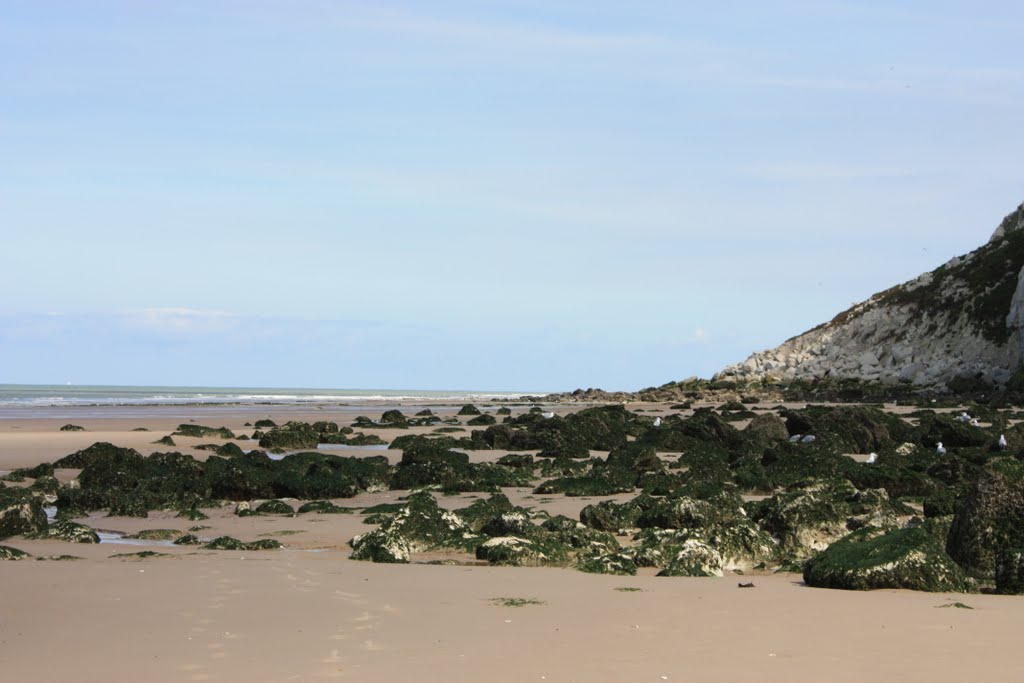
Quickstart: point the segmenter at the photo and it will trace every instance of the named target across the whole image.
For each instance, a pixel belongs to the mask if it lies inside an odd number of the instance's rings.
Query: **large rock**
[[[1006,550],[1000,554],[997,566],[995,579],[997,592],[1001,594],[1007,594],[1020,595],[1024,594],[1024,549]]]
[[[10,560],[15,561],[25,559],[32,556],[30,554],[13,547],[0,545],[0,561]]]
[[[97,442],[90,446],[60,459],[53,463],[53,468],[64,468],[81,469],[98,462],[113,459],[122,459],[140,455],[136,450],[127,448],[121,448],[107,442]]]
[[[795,562],[799,562],[826,548],[855,529],[867,526],[880,528],[895,525],[897,521],[897,512],[890,502],[887,493],[877,490],[859,491],[847,482],[817,482],[797,491],[781,493],[763,501],[754,508],[754,518],[761,528],[775,537],[784,556]]]
[[[981,578],[994,578],[996,570],[997,560],[1002,551],[1024,547],[1024,463],[1010,458],[1000,458],[989,462],[957,509],[948,537],[946,550],[968,573]]]
[[[914,528],[890,531],[873,528],[864,528],[835,543],[805,564],[803,575],[807,585],[815,587],[861,590],[896,588],[936,592],[965,592],[972,589],[972,585],[964,573],[946,553],[934,537],[921,528]]]
[[[495,565],[516,566],[564,566],[569,562],[569,556],[562,544],[542,537],[526,538],[510,536],[502,536],[488,539],[476,547],[476,559],[485,560]]]
[[[413,553],[446,548],[466,550],[474,545],[477,539],[462,519],[457,514],[440,508],[430,493],[420,492],[410,496],[406,505],[392,516],[384,521],[378,529],[355,537],[350,542],[353,549],[352,559],[391,563],[407,563]]]
[[[778,547],[771,536],[756,527],[749,519],[741,518],[710,527],[694,529],[644,529],[634,537],[636,542],[628,551],[638,565],[663,568],[660,576],[723,576],[725,571],[747,571],[774,565]]]
[[[20,501],[0,501],[0,539],[21,534],[28,534],[45,531],[47,524],[46,516],[39,501],[33,499]]]
[[[65,520],[60,520],[51,524],[45,529],[31,534],[31,538],[43,538],[54,539],[77,543],[99,543],[100,539],[96,531],[85,525]]]

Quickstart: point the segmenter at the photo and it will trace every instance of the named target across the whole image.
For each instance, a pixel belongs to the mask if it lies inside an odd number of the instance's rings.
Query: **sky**
[[[830,318],[853,303],[978,247],[1024,198],[1024,49],[1024,3],[812,0],[741,2],[510,0],[35,2],[0,0],[0,383],[43,383],[552,391],[591,387],[632,390],[716,371]]]

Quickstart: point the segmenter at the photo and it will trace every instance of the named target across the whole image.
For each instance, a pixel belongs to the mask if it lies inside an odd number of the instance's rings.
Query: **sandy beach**
[[[148,518],[94,516],[76,520],[118,536],[152,528],[184,532],[196,525],[203,537],[276,538],[287,546],[277,551],[215,551],[160,542],[80,544],[11,538],[2,542],[40,557],[70,554],[82,560],[3,562],[0,586],[0,668],[10,680],[66,678],[82,681],[267,681],[333,679],[360,681],[721,681],[909,681],[1014,680],[1024,675],[1024,661],[1016,651],[1017,629],[1024,620],[1024,600],[1018,597],[885,590],[861,592],[807,588],[797,573],[727,575],[722,578],[659,578],[644,569],[636,577],[593,575],[569,569],[482,567],[469,554],[448,553],[415,557],[412,565],[391,565],[349,560],[348,539],[369,529],[360,514],[237,517],[233,505],[207,511],[211,518],[197,523],[175,517],[173,512],[151,512]],[[62,408],[25,417],[8,410],[0,421],[0,473],[56,459],[101,440],[146,453],[170,449],[151,443],[187,421],[251,432],[244,424],[261,418],[350,421],[357,415],[379,416],[379,406],[362,410],[325,406]],[[527,488],[506,490],[512,502],[573,516],[586,504],[613,497],[537,496]],[[403,491],[387,491],[334,502],[355,507],[397,501]],[[191,447],[211,440],[175,437],[179,451],[204,459],[209,453]],[[486,494],[437,496],[442,507],[459,508]],[[473,462],[497,459],[506,451],[472,451]],[[397,456],[383,448],[364,448],[344,454]],[[452,416],[459,406],[434,406],[440,416]],[[85,427],[83,432],[59,432],[67,422]],[[148,550],[164,554],[148,557],[116,555]]]

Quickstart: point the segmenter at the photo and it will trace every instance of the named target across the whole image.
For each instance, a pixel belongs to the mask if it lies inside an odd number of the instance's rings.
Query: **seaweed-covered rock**
[[[591,573],[634,576],[637,572],[637,565],[629,554],[621,552],[612,552],[582,557],[576,562],[576,568],[581,571]]]
[[[610,451],[606,461],[606,466],[628,470],[638,474],[658,472],[664,470],[664,465],[657,455],[653,446],[640,442],[628,442],[618,446]]]
[[[96,531],[85,525],[66,520],[61,520],[50,524],[47,528],[25,536],[30,538],[47,539],[54,539],[77,543],[99,543],[100,539]]]
[[[214,539],[202,547],[206,549],[217,550],[244,550],[242,551],[257,550],[278,549],[284,546],[274,539],[261,539],[251,542],[244,542],[232,537],[226,536],[222,536]]]
[[[451,440],[444,438],[429,439],[421,436],[401,440],[402,459],[395,469],[391,488],[402,489],[431,488],[451,492],[485,491],[494,493],[504,486],[523,486],[529,484],[531,479],[530,472],[488,463],[470,463],[468,455],[450,449]]]
[[[637,565],[661,567],[665,570],[663,576],[722,576],[725,571],[746,571],[774,563],[777,553],[776,544],[772,538],[746,518],[737,518],[727,522],[702,528],[674,529],[647,528],[640,531],[635,538],[636,544],[630,548]]]
[[[273,429],[263,435],[259,440],[260,448],[273,449],[277,448],[287,450],[315,449],[320,441],[320,432],[307,423],[290,421],[284,425]]]
[[[181,536],[173,540],[174,545],[201,545],[202,541],[199,537],[190,533]]]
[[[468,420],[466,424],[472,426],[484,426],[493,425],[497,423],[496,419],[493,415],[485,414],[481,414]]]
[[[35,479],[30,488],[31,490],[52,495],[58,492],[60,485],[57,479],[52,476],[44,475]]]
[[[516,509],[505,495],[500,493],[494,493],[487,498],[476,500],[467,507],[455,510],[456,514],[462,519],[470,530],[475,533],[480,533],[482,528],[493,520]]]
[[[202,438],[212,437],[226,439],[231,439],[235,438],[234,433],[229,429],[225,427],[214,428],[201,425],[189,424],[180,424],[175,432],[172,432],[172,436],[177,435],[189,437]]]
[[[495,463],[499,465],[511,468],[531,470],[535,467],[535,460],[532,454],[526,454],[510,453],[497,459]]]
[[[1024,549],[1019,549],[1006,550],[1000,553],[996,569],[995,580],[997,593],[1004,594],[1020,595],[1024,594]]]
[[[722,489],[716,493],[705,498],[684,495],[656,501],[641,513],[637,520],[636,526],[643,528],[651,527],[669,529],[699,529],[731,523],[745,517],[739,496],[733,489]]]
[[[482,414],[480,410],[471,404],[464,404],[457,413],[457,415],[462,416],[474,416]]]
[[[353,512],[352,509],[338,506],[329,501],[323,500],[318,500],[305,503],[298,508],[297,512],[301,514],[309,513],[326,514],[349,514]]]
[[[749,437],[767,441],[782,441],[789,439],[789,433],[786,427],[786,423],[778,416],[772,413],[764,413],[758,415],[752,419],[745,429],[744,434]]]
[[[258,515],[281,514],[293,515],[296,511],[290,505],[281,500],[273,499],[264,502],[254,509],[254,513]]]
[[[144,496],[129,494],[117,496],[110,501],[108,511],[108,516],[113,517],[127,517],[148,518],[148,502]]]
[[[176,443],[170,435],[166,435],[160,438],[152,443],[159,445],[163,445],[172,447],[176,447]]]
[[[159,528],[157,529],[145,529],[129,536],[128,538],[144,540],[172,540],[180,536],[180,530]]]
[[[481,533],[488,536],[521,536],[528,537],[536,534],[537,528],[531,520],[528,512],[520,508],[513,508],[498,515],[487,521],[481,528]]]
[[[488,539],[476,547],[476,559],[485,560],[494,565],[515,566],[565,566],[569,560],[568,550],[560,543],[544,537],[523,538],[511,536],[502,536]]]
[[[29,553],[13,547],[0,545],[0,561],[10,560],[13,561],[21,560],[32,556]]]
[[[704,540],[695,538],[685,540],[680,548],[667,566],[659,572],[656,576],[667,577],[696,577],[723,576],[722,566],[724,562],[716,549]]]
[[[619,503],[609,500],[586,506],[580,511],[580,521],[587,526],[598,530],[615,533],[635,527],[643,509],[635,500]]]
[[[121,448],[107,442],[98,442],[86,448],[59,459],[52,464],[56,468],[82,469],[97,462],[109,459],[123,459],[128,457],[141,456],[135,449]]]
[[[378,529],[355,537],[350,542],[353,549],[352,559],[392,563],[404,563],[409,561],[412,553],[445,548],[465,549],[471,545],[473,537],[463,520],[454,513],[441,509],[430,493],[420,492],[410,496],[406,505],[392,516],[384,521]]]
[[[920,439],[920,443],[931,450],[941,441],[946,448],[961,447],[981,447],[991,444],[992,438],[987,431],[958,420],[951,414],[933,414],[923,416],[920,421],[919,429],[923,434]]]
[[[40,502],[35,499],[7,501],[0,497],[0,539],[20,534],[29,534],[46,530],[47,525],[47,519]]]
[[[994,578],[1000,553],[1006,550],[1024,547],[1024,463],[1010,458],[998,458],[989,463],[964,497],[956,513],[950,530],[946,548],[949,553],[968,573],[978,577]]]
[[[798,562],[824,549],[853,530],[864,527],[884,527],[896,525],[897,511],[883,491],[860,492],[847,482],[816,482],[801,490],[778,494],[752,507],[755,521],[778,540],[783,554]]]
[[[562,515],[557,515],[544,521],[541,525],[541,533],[547,532],[551,537],[578,552],[581,556],[586,555],[605,554],[619,549],[620,545],[611,533],[594,529]]]
[[[43,477],[53,477],[55,468],[52,464],[44,462],[31,468],[20,468],[12,471],[11,474],[19,476],[23,478],[26,477],[36,479]]]
[[[918,528],[887,531],[875,528],[864,528],[834,543],[804,564],[803,577],[808,586],[854,590],[868,590],[886,588],[898,588],[936,592],[967,592],[973,587],[961,569],[946,553],[933,536]]]
[[[611,467],[595,467],[589,472],[580,476],[561,477],[544,482],[533,491],[538,494],[550,494],[561,493],[568,496],[603,496],[631,492],[635,490],[638,478],[637,474],[627,469]]]
[[[85,429],[79,425],[69,424],[64,424],[60,429],[60,431],[71,432],[76,432],[85,431]]]

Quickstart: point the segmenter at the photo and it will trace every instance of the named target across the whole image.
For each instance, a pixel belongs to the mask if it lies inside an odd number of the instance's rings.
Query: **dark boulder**
[[[1010,458],[1000,458],[990,462],[962,500],[955,514],[947,543],[947,551],[969,574],[982,578],[994,578],[999,555],[1004,551],[1024,547],[1024,463]]]
[[[212,437],[226,439],[231,439],[235,438],[234,433],[229,429],[225,427],[214,428],[201,425],[187,424],[180,424],[177,429],[172,435],[200,438]]]
[[[1024,549],[1018,548],[1004,551],[1000,554],[997,565],[995,579],[997,593],[1003,594],[1020,595],[1024,594]]]
[[[860,590],[895,588],[936,592],[968,592],[973,586],[960,568],[946,553],[933,536],[919,528],[912,528],[888,531],[875,528],[864,528],[832,544],[804,565],[803,576],[807,585],[814,587]]]
[[[53,463],[54,468],[82,469],[99,461],[113,458],[122,459],[136,456],[141,457],[139,453],[133,449],[117,447],[107,442],[97,442],[90,446],[60,459]]]

